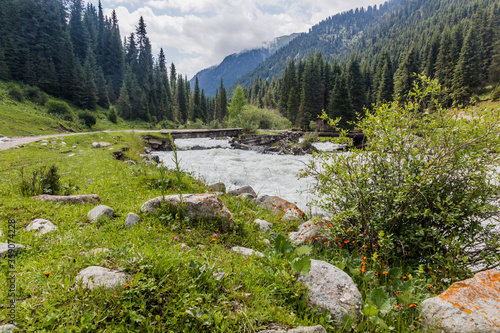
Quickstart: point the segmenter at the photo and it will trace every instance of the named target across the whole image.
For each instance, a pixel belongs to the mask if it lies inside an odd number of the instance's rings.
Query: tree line
[[[387,48],[375,55],[377,60],[371,61],[366,54],[353,55],[348,62],[342,65],[338,61],[328,62],[321,53],[310,53],[308,58],[289,61],[280,79],[266,80],[255,78],[253,85],[245,90],[249,102],[258,106],[277,109],[297,127],[308,128],[324,110],[332,117],[343,117],[340,125],[344,127],[358,115],[362,116],[364,108],[371,108],[375,105],[396,100],[406,100],[418,73],[422,73],[432,78],[436,78],[445,89],[445,94],[441,101],[445,106],[450,106],[454,103],[468,103],[473,96],[489,85],[500,83],[500,6],[495,5],[488,10],[478,7],[469,20],[465,20],[451,28],[445,27],[431,38],[425,46],[420,48],[411,44],[399,63],[395,62],[393,55]]]
[[[154,59],[144,19],[140,18],[135,32],[121,41],[118,19],[114,10],[110,17],[104,16],[100,0],[97,8],[89,3],[85,6],[83,0],[1,0],[0,5],[0,74],[0,79],[15,81],[38,87],[48,94],[65,99],[84,109],[94,110],[98,107],[107,108],[114,104],[121,118],[132,120],[137,119],[154,122],[165,121],[167,125],[183,124],[189,121],[196,121],[220,123],[228,113],[226,91],[222,81],[215,97],[207,97],[195,82],[193,92],[186,77],[177,72],[173,62],[168,67],[163,48]]]

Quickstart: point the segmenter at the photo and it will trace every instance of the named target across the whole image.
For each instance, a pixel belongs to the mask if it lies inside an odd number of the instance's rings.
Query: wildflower
[[[407,279],[407,276],[403,276],[402,279]]]
[[[123,287],[126,288],[128,288],[132,285],[128,284],[127,284]]]
[[[332,227],[332,224],[328,224],[328,226]]]
[[[389,273],[387,271],[383,271],[382,274],[385,275]]]
[[[346,243],[346,244],[350,242],[347,240],[343,242]]]
[[[209,191],[213,191],[213,188],[209,188]]]
[[[178,237],[174,237],[174,241],[178,241]]]
[[[427,285],[431,288],[432,286],[432,284]]]
[[[239,200],[242,200],[242,197],[239,197]]]
[[[216,238],[217,236],[216,232],[215,234],[214,232],[213,237]]]
[[[366,260],[368,258],[365,256],[363,256],[363,260]]]
[[[376,245],[374,244],[372,244],[372,247],[376,247]]]
[[[318,238],[316,237],[313,239],[318,240]]]
[[[324,244],[328,244],[328,241],[325,241]]]
[[[211,241],[216,241],[216,238],[212,238]]]
[[[418,321],[422,322],[424,320],[421,318],[419,318]]]
[[[303,239],[301,238],[303,237],[298,237],[299,240]]]
[[[278,220],[282,219],[282,217],[278,217]]]
[[[51,275],[51,272],[49,271],[47,271],[44,273],[47,278]]]
[[[397,309],[401,307],[399,305],[395,305],[395,309],[396,307]]]
[[[87,179],[87,182],[90,183],[91,183],[91,179]]]
[[[364,267],[366,266],[362,266],[361,271],[363,273],[365,273],[366,268]]]
[[[410,308],[415,307],[417,307],[417,305],[415,304],[410,304],[409,306]]]
[[[244,263],[244,266],[248,265],[246,264],[248,263]]]
[[[376,276],[378,276],[378,273],[375,273]]]

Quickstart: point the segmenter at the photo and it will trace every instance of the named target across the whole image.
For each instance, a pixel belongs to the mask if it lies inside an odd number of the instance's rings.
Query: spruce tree
[[[454,73],[452,89],[453,89],[452,98],[457,102],[467,102],[476,87],[478,87],[480,83],[479,78],[480,60],[478,52],[479,46],[477,32],[477,25],[473,25],[470,29],[463,44],[462,50],[456,67]]]
[[[357,114],[362,115],[363,113],[363,108],[365,104],[364,87],[364,82],[357,56],[356,58],[352,57],[347,67],[346,80],[347,88],[349,92],[349,96],[352,106],[354,110]]]
[[[343,129],[347,129],[353,127],[348,123],[355,120],[355,112],[349,98],[349,91],[347,86],[346,81],[343,75],[337,75],[335,83],[333,90],[331,92],[329,100],[330,102],[327,108],[327,113],[331,119],[335,119],[340,117],[341,119],[338,126]]]

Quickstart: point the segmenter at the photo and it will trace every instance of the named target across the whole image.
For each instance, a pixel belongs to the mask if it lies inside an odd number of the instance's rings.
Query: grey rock
[[[11,333],[19,329],[15,326],[10,324],[6,325],[4,325],[0,326],[0,333]]]
[[[309,306],[329,311],[335,321],[341,325],[343,315],[349,314],[355,320],[360,318],[361,303],[362,297],[352,278],[340,269],[324,261],[311,260],[311,266],[309,274],[304,277],[301,273],[297,280],[305,285],[308,290],[308,294],[310,298],[308,302]]]
[[[253,194],[249,193],[243,193],[239,196],[243,199],[247,199],[250,200],[255,198],[255,196]]]
[[[245,193],[251,194],[253,197],[257,197],[257,195],[251,186],[244,186],[239,188],[228,192],[229,195],[235,196],[239,196]]]
[[[76,149],[77,147],[76,146],[72,146],[72,149]]]
[[[236,252],[243,255],[248,256],[256,255],[260,257],[264,257],[264,255],[260,252],[248,248],[242,247],[232,247],[232,251]]]
[[[0,254],[5,253],[6,253],[10,250],[16,251],[19,249],[25,248],[24,247],[24,246],[19,244],[15,244],[11,243],[12,244],[6,243],[0,243]]]
[[[208,188],[210,192],[221,192],[224,194],[226,191],[226,187],[224,183],[218,182],[220,183],[210,184],[212,185],[207,185],[207,189]]]
[[[126,285],[127,281],[131,279],[130,275],[125,273],[109,269],[104,267],[95,266],[91,266],[86,268],[79,272],[76,278],[77,285],[81,281],[83,287],[87,288],[92,290],[101,287],[105,289],[112,289],[118,287],[122,288]]]
[[[47,146],[49,144],[47,143],[42,143],[39,145],[43,146]]]
[[[271,229],[273,224],[267,221],[259,219],[257,219],[256,218],[255,223],[259,225],[261,231],[264,232],[265,232]]]
[[[70,195],[66,196],[54,195],[43,194],[45,195],[41,195],[33,197],[33,199],[41,201],[48,201],[55,202],[70,203],[74,204],[79,203],[95,203],[100,201],[100,197],[96,194],[86,195]]]
[[[100,219],[104,217],[112,217],[114,213],[113,209],[107,206],[103,205],[99,205],[94,208],[88,212],[88,217],[91,221],[96,222]]]
[[[26,228],[27,231],[36,231],[38,235],[39,234],[45,234],[54,231],[58,229],[59,228],[50,221],[45,219],[34,219]]]
[[[289,214],[288,216],[295,216],[295,211],[300,219],[304,218],[304,213],[299,209],[295,203],[291,203],[286,200],[276,196],[271,196],[265,195],[255,199],[255,203],[260,206],[271,211],[276,214],[282,213]]]
[[[330,239],[331,232],[328,226],[328,221],[324,220],[313,219],[306,222],[300,225],[297,232],[291,232],[289,235],[289,239],[292,244],[296,246],[306,242],[307,240],[311,239],[316,240],[317,237],[320,242]]]
[[[423,320],[423,326],[426,332],[453,333],[466,333],[470,332],[481,333],[496,333],[500,332],[500,271],[496,270],[491,270],[478,273],[472,278],[454,283],[450,288],[439,295],[435,297],[427,299],[421,303],[421,316]]]
[[[141,211],[145,213],[154,213],[162,206],[169,210],[182,215],[191,219],[211,221],[218,221],[222,222],[222,229],[226,231],[230,229],[233,225],[233,214],[229,211],[220,198],[213,194],[183,194],[181,195],[175,195],[165,196],[163,206],[162,204],[163,198],[160,196],[150,200],[143,204]]]
[[[320,325],[315,325],[317,326],[312,326],[308,327],[300,326],[286,331],[284,330],[267,330],[259,331],[259,333],[325,333],[327,332],[324,327]]]
[[[92,148],[100,148],[107,147],[111,145],[109,142],[93,142],[92,144]]]
[[[292,222],[303,221],[302,217],[301,216],[303,216],[303,213],[296,210],[294,209],[287,209],[282,217],[283,221]]]
[[[130,214],[129,212],[125,220],[125,224],[127,228],[132,228],[130,227],[134,226],[142,221],[138,215],[134,213],[131,212]]]

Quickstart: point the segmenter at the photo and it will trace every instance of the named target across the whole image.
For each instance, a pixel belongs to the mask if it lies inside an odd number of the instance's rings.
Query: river
[[[311,158],[311,155],[298,156],[261,154],[257,152],[231,148],[226,140],[218,140],[206,139],[176,139],[175,143],[178,148],[178,154],[181,169],[191,172],[194,176],[203,180],[207,184],[221,182],[225,184],[228,191],[247,185],[252,186],[258,196],[267,195],[275,195],[292,202],[296,202],[299,208],[308,213],[318,214],[320,210],[311,206],[311,201],[314,197],[312,193],[314,182],[313,178],[298,179],[297,175],[306,165]],[[156,152],[160,159],[167,167],[171,168],[175,166],[172,152]],[[337,146],[327,143],[316,143],[316,147],[321,150],[332,150]],[[206,148],[202,150],[191,150],[196,146]]]

